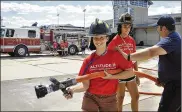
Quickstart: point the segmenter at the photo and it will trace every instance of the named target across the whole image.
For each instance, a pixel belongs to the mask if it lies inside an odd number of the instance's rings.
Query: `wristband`
[[[128,54],[127,59],[129,62],[130,60],[130,54]]]

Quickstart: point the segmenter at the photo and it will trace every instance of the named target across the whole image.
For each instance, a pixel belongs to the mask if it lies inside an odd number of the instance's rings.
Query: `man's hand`
[[[158,78],[157,77],[157,82],[154,84],[157,85],[159,87],[164,87],[164,84],[160,82]]]
[[[63,94],[64,96],[67,100],[72,98],[73,96],[73,92],[71,88],[67,88],[67,90],[68,94]]]
[[[158,87],[162,87],[160,86],[164,87],[163,86],[161,83],[157,82],[154,84],[157,85]]]
[[[105,69],[104,72],[106,76],[101,78],[105,79],[111,79],[112,75],[113,74],[109,74]]]

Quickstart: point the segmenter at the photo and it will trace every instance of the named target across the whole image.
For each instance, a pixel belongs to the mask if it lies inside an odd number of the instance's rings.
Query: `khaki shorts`
[[[85,111],[117,111],[116,96],[116,94],[110,95],[102,95],[104,96],[92,94],[88,92],[87,91],[84,95],[82,105],[82,110]]]

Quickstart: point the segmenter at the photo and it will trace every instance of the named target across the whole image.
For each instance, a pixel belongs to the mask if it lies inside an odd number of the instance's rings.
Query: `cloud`
[[[16,14],[22,15],[29,14],[26,12],[19,12]]]
[[[13,11],[21,13],[28,12],[26,13],[31,12],[40,12],[45,9],[42,8],[44,7],[41,7],[37,5],[33,5],[26,3],[19,3],[21,4],[11,2],[9,3],[3,3],[2,1],[1,6],[1,11],[6,12],[8,12]]]
[[[98,13],[103,14],[108,14],[112,13],[113,10],[111,9],[113,9],[112,6],[107,5],[100,7],[102,6],[91,6],[87,5],[86,8],[88,13],[90,14],[94,14]]]
[[[15,27],[20,27],[25,25],[26,26],[33,23],[33,21],[31,20],[27,20],[20,16],[12,16],[11,18],[3,17],[3,25],[5,25]]]
[[[154,4],[149,7],[149,11],[148,14],[151,15],[167,14],[176,13],[181,13],[181,4],[180,6],[181,2],[179,1],[175,1],[171,2],[167,1],[154,1]]]
[[[23,19],[23,24],[25,25],[31,25],[29,24],[36,21],[40,24],[37,25],[50,24],[57,24],[58,22],[58,18],[57,13],[59,13],[59,23],[62,24],[71,24],[81,26],[83,26],[84,20],[84,16],[83,9],[86,8],[85,17],[85,25],[87,26],[91,25],[90,24],[96,17],[104,20],[111,19],[112,17],[112,10],[112,6],[107,5],[100,7],[102,6],[92,6],[88,5],[84,7],[82,7],[79,5],[73,6],[75,5],[66,5],[62,4],[55,6],[44,6],[34,5],[26,3],[15,3],[12,2],[8,3],[2,3],[2,7],[1,11],[4,13],[8,13],[13,11],[18,15],[12,15],[15,17],[11,17],[7,20],[12,20],[16,21],[18,26],[21,26],[22,24],[20,24],[18,19],[20,16],[21,15]],[[10,23],[15,25],[16,23],[12,22]],[[111,16],[107,16],[110,15],[111,15]],[[36,20],[35,18],[36,16]]]
[[[177,13],[181,13],[181,7],[179,6],[175,7],[167,8],[163,6],[159,6],[161,7],[154,7],[149,10],[149,15],[153,15],[166,14]]]
[[[106,5],[76,5],[72,4],[70,5],[60,4],[63,2],[58,2],[58,4],[54,5],[44,5],[44,1],[38,4],[40,5],[34,5],[39,3],[38,2],[30,2],[32,3],[26,2],[18,3],[11,1],[13,2],[2,2],[1,5],[1,16],[6,19],[3,20],[4,25],[8,26],[11,25],[15,26],[20,27],[23,25],[27,25],[30,26],[33,22],[38,22],[38,26],[41,25],[58,24],[58,17],[59,19],[59,24],[72,24],[78,26],[83,26],[84,24],[84,14],[83,9],[86,9],[85,16],[85,26],[89,26],[95,19],[96,18],[100,18],[98,19],[105,20],[112,19],[113,17],[113,10],[112,5],[104,4]],[[181,12],[181,7],[179,3],[180,2],[173,2],[172,1],[173,5],[165,4],[169,2],[161,2],[160,1],[160,5],[156,2],[155,1],[153,5],[149,7],[149,15],[154,15],[166,13],[177,13]],[[59,13],[59,16],[57,16],[57,13]],[[161,3],[163,4],[162,6]]]

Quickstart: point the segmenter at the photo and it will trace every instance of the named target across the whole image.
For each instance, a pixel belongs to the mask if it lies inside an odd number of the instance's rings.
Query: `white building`
[[[135,0],[137,1],[131,0],[132,1],[124,0],[114,0],[112,1],[113,9],[113,16],[114,14],[113,21],[113,28],[115,28],[117,26],[118,20],[121,14],[124,13],[129,12],[127,13],[131,14],[134,20],[134,24],[142,24],[147,23],[148,11],[148,7],[153,4],[151,1],[152,0]]]
[[[148,46],[154,45],[161,39],[157,31],[156,27],[154,27],[151,25],[155,23],[159,20],[157,19],[162,15],[156,15],[152,16],[149,16],[148,19],[148,23],[146,24],[138,24],[134,25],[134,29],[133,34],[134,32],[133,36],[137,44],[141,41],[145,42],[144,43],[144,45],[150,45]],[[176,25],[176,31],[181,35],[182,35],[181,22],[181,13],[176,13],[178,14],[168,14],[171,16],[175,19]]]
[[[134,1],[122,0],[123,1],[118,0],[114,0],[113,2],[112,0],[113,6],[113,11],[114,15],[113,19],[107,20],[106,21],[109,25],[111,27],[111,31],[114,33],[118,32],[117,31],[117,25],[120,15],[126,12],[130,13],[132,15],[133,19],[133,28],[134,26],[133,33],[133,37],[138,45],[142,40],[144,43],[144,45],[148,45],[150,46],[156,44],[160,39],[160,37],[155,27],[152,26],[152,24],[156,23],[159,18],[161,15],[148,16],[148,10],[149,6],[153,4],[151,1],[152,0],[138,0]],[[181,13],[176,13],[178,14],[168,14],[170,15],[175,19],[176,23],[176,31],[182,35],[181,23]]]

